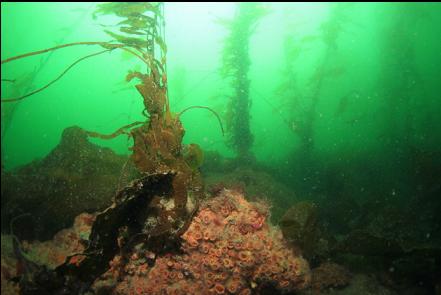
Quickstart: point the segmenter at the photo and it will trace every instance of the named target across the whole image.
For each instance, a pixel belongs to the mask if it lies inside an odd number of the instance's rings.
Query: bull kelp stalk
[[[250,129],[250,110],[251,102],[249,94],[250,82],[248,75],[250,66],[249,47],[250,39],[255,30],[259,20],[264,16],[266,12],[261,4],[255,3],[238,3],[235,15],[233,19],[227,23],[229,34],[225,41],[222,59],[222,73],[223,77],[230,80],[233,90],[228,107],[228,118],[227,127],[229,134],[229,140],[230,146],[236,151],[238,160],[244,162],[248,162],[252,157],[250,149],[253,143],[253,136]]]

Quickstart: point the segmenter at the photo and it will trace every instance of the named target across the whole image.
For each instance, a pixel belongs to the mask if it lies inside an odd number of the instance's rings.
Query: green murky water
[[[164,3],[165,30],[164,37],[167,46],[166,75],[171,112],[177,113],[191,106],[206,106],[218,114],[225,130],[224,136],[215,115],[203,109],[188,110],[181,118],[185,131],[184,144],[197,143],[206,154],[201,173],[209,184],[227,179],[245,186],[257,197],[264,197],[274,203],[273,217],[277,221],[289,207],[302,200],[319,203],[327,226],[337,235],[345,234],[372,220],[365,214],[370,210],[391,227],[390,232],[404,231],[402,224],[413,224],[416,234],[408,239],[436,245],[441,239],[440,199],[441,185],[441,98],[440,94],[441,44],[441,4],[434,3],[271,3],[255,6],[237,5],[233,3]],[[145,120],[143,101],[133,83],[125,80],[129,70],[142,71],[147,67],[127,51],[114,50],[80,62],[47,89],[17,102],[1,102],[1,148],[2,170],[13,171],[47,155],[57,146],[64,128],[75,125],[87,130],[108,134],[132,122]],[[113,39],[104,31],[114,29],[119,19],[113,16],[93,17],[96,3],[1,3],[1,59],[73,42],[105,42]],[[79,58],[100,51],[98,46],[68,47],[2,64],[1,100],[23,96],[49,83]],[[93,143],[110,148],[118,154],[129,155],[133,140],[123,135],[111,140],[91,139]],[[440,282],[424,276],[420,279],[416,271],[410,275],[433,292]],[[386,207],[399,213],[383,213]],[[404,212],[416,213],[407,219]],[[439,264],[432,274],[440,274]],[[2,207],[6,198],[2,189]]]

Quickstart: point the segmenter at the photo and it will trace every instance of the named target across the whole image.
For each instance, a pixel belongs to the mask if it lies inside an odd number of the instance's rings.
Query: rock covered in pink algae
[[[283,293],[305,288],[310,283],[310,272],[308,264],[302,257],[295,256],[284,241],[280,230],[267,223],[268,207],[265,203],[251,203],[245,200],[243,195],[235,191],[223,190],[218,196],[203,203],[188,229],[182,236],[182,253],[165,255],[157,258],[154,266],[149,266],[147,262],[150,253],[141,249],[142,245],[136,247],[126,264],[118,255],[111,263],[111,269],[95,285],[98,289],[104,285],[103,280],[111,281],[113,294],[258,294],[262,288],[269,286]]]

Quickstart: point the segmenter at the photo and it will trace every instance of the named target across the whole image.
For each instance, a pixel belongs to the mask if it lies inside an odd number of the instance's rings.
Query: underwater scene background
[[[25,3],[1,2],[1,146],[2,294],[441,294],[441,78],[441,5],[437,3],[80,3]]]

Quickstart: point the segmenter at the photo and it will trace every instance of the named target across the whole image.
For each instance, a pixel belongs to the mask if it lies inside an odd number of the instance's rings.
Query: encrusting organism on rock
[[[223,190],[219,195],[202,203],[187,230],[182,236],[181,253],[168,254],[156,258],[155,266],[151,266],[146,262],[151,252],[143,250],[142,245],[136,245],[127,262],[118,254],[111,262],[111,267],[101,280],[113,282],[115,288],[112,294],[171,294],[251,294],[269,286],[282,293],[302,289],[309,284],[310,276],[308,263],[301,257],[295,256],[285,243],[280,230],[267,223],[268,212],[265,204],[247,202],[243,195],[235,191]],[[99,280],[94,283],[96,287],[102,286],[103,282]]]
[[[302,257],[296,255],[286,244],[279,228],[273,226],[268,223],[268,206],[263,203],[246,201],[242,193],[224,189],[216,196],[201,203],[199,209],[194,215],[188,228],[181,236],[181,246],[179,251],[167,252],[158,255],[150,251],[146,242],[142,241],[132,246],[129,252],[119,251],[110,260],[108,270],[94,281],[92,288],[98,294],[152,294],[260,294],[262,290],[270,288],[279,293],[286,293],[306,288],[311,280],[309,265]],[[57,260],[52,259],[49,255],[42,255],[41,263],[53,267],[80,249],[64,246],[64,243],[75,245],[74,239],[83,239],[90,231],[89,226],[95,215],[82,214],[78,217],[73,229],[61,231],[54,241],[27,245],[26,250],[30,253],[49,253],[56,250]],[[71,260],[82,259],[81,257],[72,256]]]

